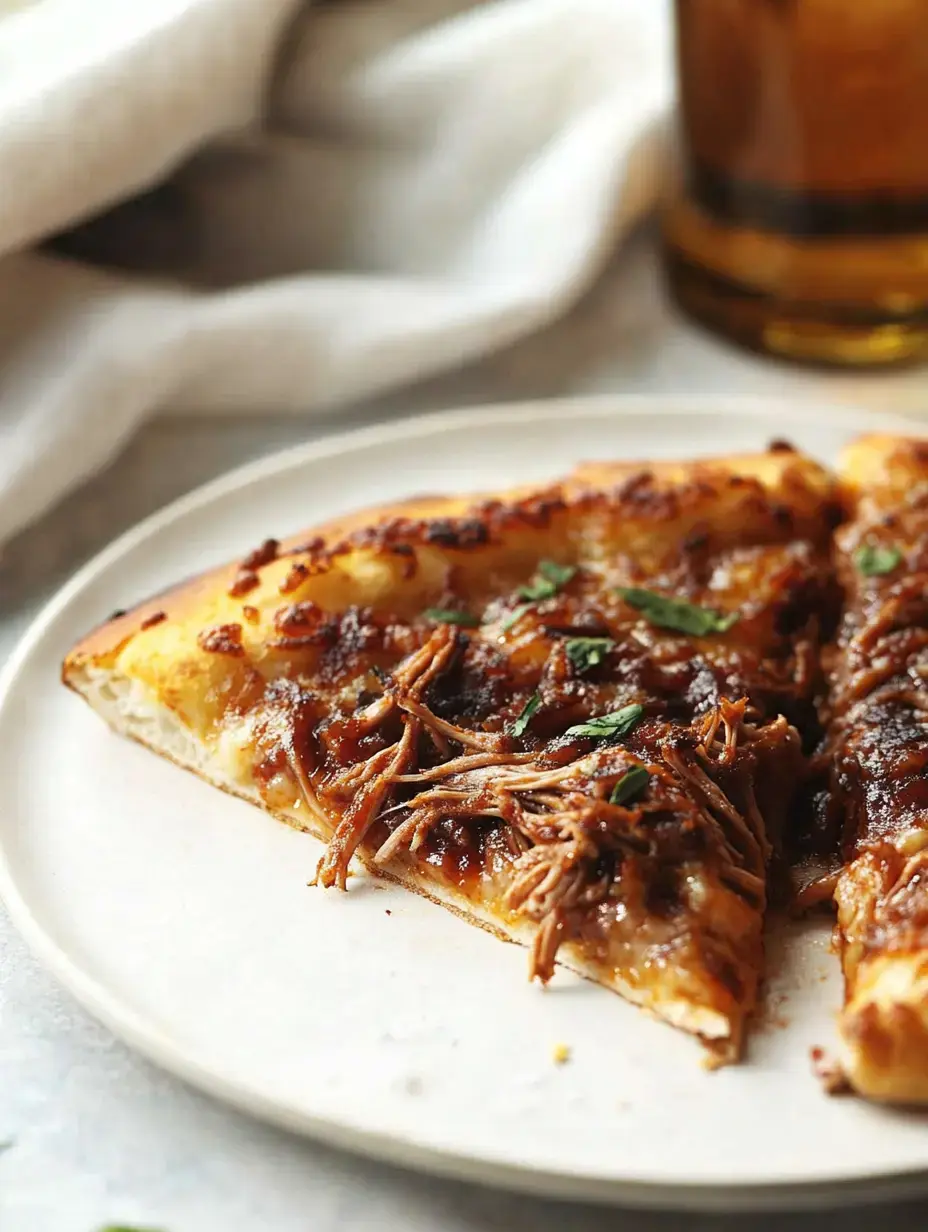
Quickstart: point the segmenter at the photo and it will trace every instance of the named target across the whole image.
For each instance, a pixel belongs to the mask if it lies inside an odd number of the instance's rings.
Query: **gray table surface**
[[[879,1227],[903,1230],[928,1228],[928,1202],[813,1215],[707,1216],[610,1211],[545,1202],[416,1175],[348,1156],[264,1127],[198,1094],[146,1063],[85,1014],[32,959],[0,910],[0,1232],[92,1232],[108,1223],[136,1224],[172,1232],[360,1232],[559,1232],[568,1225],[580,1232],[733,1229],[853,1232]],[[928,375],[924,371],[862,378],[797,371],[737,353],[677,320],[662,299],[648,236],[641,236],[568,319],[472,370],[327,418],[193,421],[180,416],[160,420],[144,430],[109,470],[79,490],[0,553],[0,663],[37,610],[75,568],[123,529],[178,495],[240,462],[296,442],[398,414],[472,403],[587,393],[763,393],[917,413],[928,407]]]

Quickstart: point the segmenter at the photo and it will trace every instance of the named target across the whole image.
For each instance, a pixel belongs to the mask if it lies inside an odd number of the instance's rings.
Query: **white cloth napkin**
[[[297,0],[33,0],[32,6],[0,19],[0,542],[109,460],[138,425],[153,413],[313,412],[428,375],[501,346],[553,319],[584,291],[626,231],[653,203],[659,180],[661,119],[670,93],[665,0],[334,0],[306,5]]]

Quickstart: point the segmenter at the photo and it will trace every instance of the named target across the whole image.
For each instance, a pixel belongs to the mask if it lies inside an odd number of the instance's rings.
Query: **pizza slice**
[[[211,572],[107,622],[74,648],[64,664],[63,679],[117,730],[326,842],[316,880],[345,890],[353,858],[504,937],[530,945],[532,974],[547,982],[556,959],[714,1045],[720,1058],[736,1056],[761,975],[766,883],[803,758],[800,732],[812,721],[820,622],[829,597],[827,554],[834,513],[832,482],[818,465],[784,448],[758,456],[685,464],[590,466],[555,487],[468,500],[423,499],[330,524],[285,545],[269,540],[237,564]]]
[[[852,444],[841,459],[840,473],[857,511],[836,537],[836,562],[846,596],[845,611],[834,655],[828,748],[833,767],[829,807],[846,863],[837,880],[838,938],[845,979],[845,1004],[839,1021],[842,1071],[855,1089],[871,1098],[901,1102],[928,1101],[928,442],[873,435]]]

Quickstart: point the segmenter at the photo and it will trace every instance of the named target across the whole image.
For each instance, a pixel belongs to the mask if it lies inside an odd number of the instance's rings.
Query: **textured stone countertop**
[[[113,1222],[183,1232],[561,1232],[567,1225],[578,1232],[659,1232],[749,1228],[754,1232],[858,1232],[877,1227],[912,1231],[928,1227],[928,1204],[870,1208],[835,1214],[723,1217],[604,1211],[527,1199],[416,1175],[362,1160],[270,1130],[192,1091],[139,1058],[86,1015],[31,958],[0,910],[0,1232],[91,1232]],[[584,393],[774,394],[917,413],[928,406],[928,376],[924,371],[859,378],[799,372],[734,352],[675,320],[661,300],[649,244],[640,240],[573,315],[542,336],[508,350],[483,366],[361,409],[311,421],[253,418],[228,422],[163,419],[140,434],[116,464],[11,544],[0,557],[0,663],[45,599],[88,557],[123,529],[171,499],[239,462],[308,438],[401,413],[472,403]]]

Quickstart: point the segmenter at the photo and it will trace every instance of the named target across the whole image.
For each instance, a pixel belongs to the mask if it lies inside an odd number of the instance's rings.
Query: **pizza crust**
[[[878,956],[865,961],[857,969],[848,1000],[839,1017],[840,1062],[843,1073],[855,1091],[871,1099],[886,1102],[908,1104],[928,1102],[928,953]]]
[[[260,586],[237,600],[227,595],[239,568],[237,561],[208,571],[110,616],[76,644],[65,660],[62,678],[67,685],[72,671],[85,662],[110,663],[152,618],[166,611],[173,622],[241,619],[243,606],[280,605],[280,585],[296,558],[305,559],[300,549],[310,541],[337,559],[341,552],[358,551],[351,538],[361,536],[378,555],[395,534],[407,533],[411,524],[474,516],[488,522],[491,507],[493,525],[510,539],[528,538],[528,550],[536,559],[562,531],[556,524],[559,505],[586,500],[591,522],[599,512],[619,526],[628,550],[636,548],[643,557],[658,557],[703,521],[709,507],[718,523],[728,522],[733,537],[742,532],[756,513],[760,496],[774,497],[795,511],[796,533],[819,541],[829,526],[822,507],[836,504],[836,488],[827,471],[812,460],[790,452],[773,452],[682,463],[599,462],[580,465],[565,481],[547,488],[521,487],[502,492],[459,497],[424,496],[364,509],[282,539],[278,558],[260,569]],[[456,549],[464,559],[476,553],[462,546]]]

